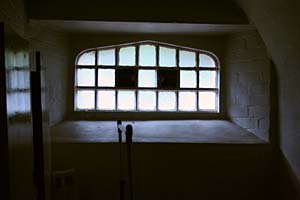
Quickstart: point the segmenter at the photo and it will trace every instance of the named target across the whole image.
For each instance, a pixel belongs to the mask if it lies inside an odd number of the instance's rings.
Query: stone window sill
[[[133,142],[136,143],[214,143],[237,144],[247,144],[266,143],[253,134],[239,127],[231,122],[224,120],[159,120],[157,121],[123,121],[123,125],[132,124],[133,126]],[[65,121],[52,127],[51,130],[52,141],[55,143],[118,143],[117,126],[116,121]]]

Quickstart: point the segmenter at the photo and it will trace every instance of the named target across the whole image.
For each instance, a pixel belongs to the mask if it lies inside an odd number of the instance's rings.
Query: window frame
[[[217,56],[213,53],[209,51],[160,42],[149,40],[142,41],[123,44],[113,45],[88,49],[81,51],[77,56],[75,60],[74,80],[73,84],[74,88],[73,93],[73,111],[76,113],[109,113],[117,116],[121,113],[148,113],[156,115],[155,113],[167,113],[171,114],[182,113],[187,113],[195,115],[204,114],[220,115],[221,101],[220,102],[221,95],[220,76],[221,72],[220,67],[220,62]],[[150,70],[155,70],[157,74],[157,87],[146,87],[140,88],[137,83],[134,88],[125,88],[114,86],[116,87],[104,87],[98,86],[98,69],[134,69],[137,73],[137,77],[139,70],[143,69]],[[156,92],[156,110],[152,111],[142,111],[138,110],[138,91],[148,91],[150,90]],[[179,82],[175,90],[173,89],[167,89],[159,88],[159,69],[163,69],[177,71]],[[127,111],[117,109],[117,93],[122,90],[130,90],[135,91],[135,110]],[[139,66],[139,45],[154,45],[156,50],[156,66]],[[158,109],[158,97],[159,91],[175,91],[176,95],[176,111],[162,111]],[[91,90],[95,91],[94,108],[92,109],[77,109],[76,94],[78,90]],[[115,91],[115,110],[99,110],[97,104],[99,90]],[[183,91],[191,91],[196,92],[196,111],[187,111],[179,110],[179,92]],[[173,48],[176,52],[176,67],[163,67],[159,66],[160,51],[160,47]],[[77,69],[95,69],[95,86],[77,86]],[[121,48],[127,47],[131,47],[135,47],[135,66],[119,66],[119,53]],[[211,110],[199,109],[199,91],[210,91],[215,93],[215,109]],[[196,88],[180,88],[180,70],[189,71],[196,71]],[[199,81],[200,71],[212,71],[216,72],[216,79],[215,88],[201,88]],[[115,64],[110,66],[98,64],[98,52],[101,50],[108,50],[113,48],[115,49]],[[196,56],[196,63],[195,67],[179,67],[180,58],[179,51],[185,51],[194,52]],[[81,55],[88,52],[92,52],[93,50],[95,53],[95,65],[77,65],[78,61]],[[215,64],[215,67],[200,67],[200,54],[204,54],[212,58]]]

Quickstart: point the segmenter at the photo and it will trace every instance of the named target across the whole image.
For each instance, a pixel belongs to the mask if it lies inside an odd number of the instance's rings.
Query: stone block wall
[[[50,126],[51,126],[64,120],[66,114],[67,96],[67,83],[69,76],[68,72],[69,56],[68,41],[67,36],[63,33],[50,29],[41,23],[29,21],[31,22],[28,25],[28,31],[27,36],[32,50],[37,50],[41,52],[41,63],[44,70],[44,76],[46,84],[46,97],[45,95],[49,116],[49,122]]]
[[[262,139],[268,141],[269,137],[269,129],[270,119],[269,115],[270,111],[270,67],[271,63],[268,57],[267,51],[262,40],[256,31],[250,31],[252,32],[240,33],[228,36],[225,60],[225,84],[222,88],[226,90],[227,98],[227,112],[230,119],[239,126],[253,133]]]

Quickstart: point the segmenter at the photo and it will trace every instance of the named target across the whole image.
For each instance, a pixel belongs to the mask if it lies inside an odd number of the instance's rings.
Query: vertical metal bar
[[[135,61],[136,63],[135,64],[138,69],[139,65],[139,45],[136,45],[135,48],[136,52],[135,56],[136,54]]]
[[[45,200],[45,193],[44,162],[43,139],[43,126],[42,105],[41,82],[41,67],[40,52],[36,52],[36,71],[31,73],[30,81],[31,85],[31,98],[32,114],[33,136],[34,163],[35,175],[35,181],[37,189],[37,200]]]
[[[158,100],[159,96],[158,96],[159,94],[158,88],[159,86],[159,78],[160,80],[159,73],[159,69],[158,71],[159,67],[159,45],[155,45],[156,49],[156,72],[157,80],[156,95],[156,111],[158,111],[158,107],[159,99]]]
[[[5,43],[4,24],[0,22],[0,120],[1,118],[0,127],[0,159],[1,167],[0,190],[0,199],[9,199],[10,194],[9,193],[10,189],[9,182],[9,171],[8,138],[8,132],[7,115],[7,111],[6,88],[6,79],[5,56]]]
[[[133,129],[132,125],[127,125],[126,128],[126,136],[127,154],[128,172],[129,191],[129,200],[133,200],[134,195],[133,192],[133,175],[132,170],[133,172],[132,165],[132,152],[131,148],[133,133]]]
[[[119,161],[120,163],[119,168],[120,166],[119,173],[120,178],[119,193],[119,198],[120,200],[124,200],[125,198],[124,193],[125,195],[125,183],[126,183],[123,176],[123,164],[122,145],[122,132],[121,125],[122,127],[122,122],[123,121],[119,120],[117,122],[118,135],[119,151]]]
[[[137,112],[138,108],[138,83],[139,79],[138,81],[139,64],[139,45],[136,45],[136,62],[135,60],[136,64],[136,68],[134,72],[135,73],[137,73],[136,77],[138,78],[134,81],[136,81],[135,85],[136,83],[135,98],[136,109],[135,109]]]
[[[180,49],[176,48],[176,62],[177,78],[177,83],[176,98],[176,111],[179,111],[179,98],[180,82],[180,74],[179,61],[180,63],[179,56],[179,50]]]
[[[117,69],[118,68],[115,68],[115,107],[116,109],[114,110],[118,111],[118,100],[117,102],[118,96],[118,90],[116,89],[117,81],[118,81],[116,77]],[[119,65],[119,48],[117,47],[115,51],[115,63],[116,67]]]
[[[96,48],[95,53],[95,69],[94,67],[95,71],[95,85],[94,96],[95,100],[94,105],[94,110],[97,110],[98,92],[99,91],[95,88],[98,87],[98,63],[99,65],[98,60],[98,51]]]
[[[200,66],[200,62],[199,60],[200,54],[198,51],[196,54],[196,78],[197,76],[196,84],[196,88],[197,88],[196,92],[197,90],[196,95],[196,103],[197,109],[195,110],[199,111],[200,110],[199,107],[199,80]]]

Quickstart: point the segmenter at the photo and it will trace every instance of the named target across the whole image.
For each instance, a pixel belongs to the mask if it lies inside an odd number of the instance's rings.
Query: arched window
[[[213,54],[206,51],[152,41],[143,41],[141,42],[90,49],[81,52],[77,57],[75,65],[75,111],[79,111],[132,112],[136,111],[143,112],[219,112],[219,63],[217,57]]]

